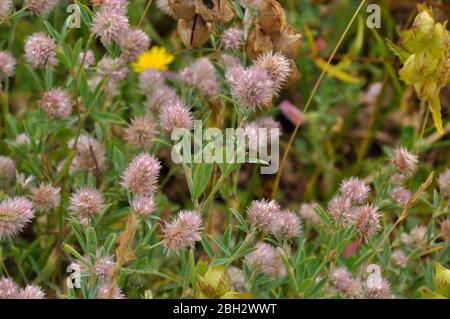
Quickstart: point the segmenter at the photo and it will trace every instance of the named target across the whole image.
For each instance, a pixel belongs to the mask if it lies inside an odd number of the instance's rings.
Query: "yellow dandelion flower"
[[[139,56],[136,62],[132,63],[132,67],[135,72],[140,73],[149,68],[154,68],[161,71],[166,70],[169,64],[174,60],[174,56],[163,47],[154,46],[149,50],[145,52]]]

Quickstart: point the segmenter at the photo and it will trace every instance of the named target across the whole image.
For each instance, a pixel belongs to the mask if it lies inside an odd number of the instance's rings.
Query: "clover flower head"
[[[28,37],[25,43],[25,58],[32,68],[36,69],[41,68],[47,65],[52,66],[56,65],[57,62],[56,57],[56,43],[53,38],[41,32],[37,32]]]
[[[48,184],[41,183],[38,188],[33,189],[31,198],[35,209],[41,212],[48,212],[56,209],[59,205],[61,200],[61,196],[60,194],[61,188],[57,187],[53,187],[52,185]]]
[[[72,112],[72,102],[69,95],[65,90],[59,88],[55,88],[51,90],[44,93],[40,102],[40,106],[49,117],[53,119],[60,118],[65,118],[69,116]]]
[[[170,223],[166,223],[163,230],[163,234],[164,238],[163,243],[165,248],[169,250],[179,251],[181,249],[189,247],[201,239],[200,233],[202,226],[202,221],[201,217],[197,212],[193,211],[179,211],[177,218]]]
[[[265,199],[261,200],[254,200],[251,204],[247,211],[247,218],[251,226],[266,232],[270,232],[275,219],[281,213],[279,204],[274,200],[269,201]]]
[[[0,203],[0,240],[11,237],[17,234],[23,230],[26,226],[33,219],[34,215],[33,206],[31,202],[24,197],[15,197],[13,198],[9,198]]]
[[[156,136],[157,130],[156,124],[153,118],[147,114],[143,116],[135,117],[124,131],[125,135],[125,140],[137,148],[146,149],[150,147],[153,141]]]
[[[155,157],[149,154],[145,153],[141,153],[134,158],[124,172],[122,176],[122,180],[121,185],[134,194],[145,194],[149,195],[155,192],[161,166],[160,161]]]

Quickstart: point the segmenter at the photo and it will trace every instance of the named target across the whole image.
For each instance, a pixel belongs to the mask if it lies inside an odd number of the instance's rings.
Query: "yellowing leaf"
[[[325,70],[328,75],[336,78],[344,82],[350,83],[353,84],[359,83],[361,81],[359,79],[337,68],[332,65],[327,65],[327,62],[321,58],[318,57],[314,59],[314,61],[317,66],[323,70]]]
[[[430,110],[432,114],[433,120],[438,133],[443,134],[443,126],[441,112],[441,107],[439,95],[437,95],[430,101],[429,106]]]
[[[424,299],[446,299],[445,297],[439,294],[428,290],[429,289],[423,288],[420,291]]]
[[[435,265],[435,272],[433,278],[436,289],[439,294],[447,298],[450,298],[450,269],[448,269],[444,267],[440,264],[436,262]]]
[[[316,57],[318,52],[314,38],[311,31],[307,25],[305,23],[304,30],[305,34],[308,42],[311,48],[311,57]]]

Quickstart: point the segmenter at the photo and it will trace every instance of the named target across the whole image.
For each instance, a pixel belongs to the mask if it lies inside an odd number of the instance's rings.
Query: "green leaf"
[[[429,106],[430,110],[432,114],[433,120],[436,128],[439,134],[443,134],[444,130],[443,127],[441,111],[441,106],[440,99],[439,95],[437,95],[430,101]]]
[[[204,249],[210,258],[214,258],[215,257],[215,253],[214,250],[208,240],[203,236],[201,238],[201,243]]]
[[[409,53],[391,41],[391,40],[387,38],[385,39],[387,45],[391,50],[401,61],[403,63],[407,60],[410,55]]]
[[[239,224],[245,231],[247,233],[249,228],[245,220],[241,214],[236,210],[234,208],[230,208],[230,210],[235,218],[237,219]]]
[[[194,199],[198,199],[204,191],[207,186],[212,174],[213,170],[214,164],[210,163],[204,163],[196,165],[193,174],[193,197]]]
[[[231,254],[228,248],[218,239],[210,235],[207,235],[208,237],[209,238],[214,241],[214,242],[226,256],[230,257],[231,255]]]
[[[116,234],[114,233],[110,233],[105,240],[103,247],[103,250],[105,255],[109,255],[114,244],[116,239]]]
[[[83,43],[83,38],[80,38],[76,43],[73,48],[71,56],[71,64],[72,66],[76,66],[78,62],[82,47]]]
[[[104,123],[113,123],[121,125],[124,125],[128,123],[120,116],[116,114],[105,112],[96,112],[92,114],[92,117],[97,120]]]
[[[74,218],[70,218],[68,219],[70,226],[71,224],[72,229],[74,232],[76,239],[77,237],[78,242],[85,253],[87,250],[86,242],[84,239],[82,227],[80,223],[75,219]]]
[[[90,227],[87,228],[86,233],[87,251],[90,256],[93,260],[96,260],[97,240],[97,238],[96,233],[94,228],[90,226]]]

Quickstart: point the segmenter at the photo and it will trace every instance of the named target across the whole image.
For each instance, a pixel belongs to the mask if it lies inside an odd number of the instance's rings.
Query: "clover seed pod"
[[[264,32],[269,35],[275,33],[279,33],[283,28],[287,26],[286,18],[284,10],[282,6],[275,0],[262,0],[259,6],[259,23]]]
[[[195,0],[195,5],[197,13],[201,15],[204,20],[210,22],[221,22],[226,23],[232,20],[235,15],[235,11],[233,5],[227,0]]]
[[[196,12],[194,0],[169,0],[169,6],[173,14],[173,18],[176,20],[183,19],[189,20],[193,18],[196,14]]]
[[[300,33],[290,26],[286,26],[288,27],[283,28],[281,32],[277,34],[273,34],[272,37],[273,46],[275,51],[279,51],[283,53],[287,58],[291,59],[295,59],[299,51],[301,44],[301,39],[302,37]]]
[[[200,15],[195,15],[193,19],[188,20],[182,19],[179,20],[177,29],[182,41],[187,48],[192,48],[200,46],[208,40],[211,33],[212,28],[210,23],[205,22]]]

